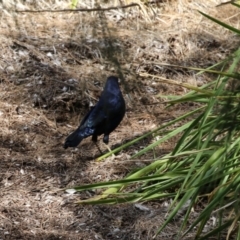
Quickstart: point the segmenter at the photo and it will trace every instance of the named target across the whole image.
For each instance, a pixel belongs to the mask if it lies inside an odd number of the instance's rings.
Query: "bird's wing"
[[[96,106],[92,106],[88,113],[85,115],[80,124],[80,127],[84,124],[94,109],[95,107]]]
[[[65,148],[71,147],[75,147],[85,138],[93,134],[95,130],[94,122],[92,120],[95,116],[94,111],[96,111],[96,106],[91,108],[90,110],[86,115],[81,122],[79,127],[72,133],[68,136],[65,142],[64,147]]]
[[[98,126],[98,125],[103,123],[106,118],[106,117],[103,105],[101,99],[99,101],[89,112],[84,118],[81,123],[80,128],[87,128],[85,127],[94,128]]]

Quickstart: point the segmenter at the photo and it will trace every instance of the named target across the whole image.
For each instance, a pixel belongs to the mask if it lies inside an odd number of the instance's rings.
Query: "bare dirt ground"
[[[211,80],[210,75],[197,75],[192,71],[176,69],[160,65],[162,63],[201,67],[208,67],[226,57],[239,43],[239,39],[231,33],[202,17],[196,10],[204,11],[234,26],[239,26],[239,13],[233,6],[215,7],[219,1],[165,1],[145,8],[146,12],[135,7],[123,10],[117,9],[104,12],[17,13],[13,10],[36,9],[58,9],[69,8],[69,1],[1,1],[0,6],[0,123],[0,160],[1,164],[0,179],[0,239],[152,239],[155,232],[164,220],[167,210],[165,202],[156,201],[143,204],[149,209],[144,211],[134,205],[100,206],[83,206],[74,204],[78,199],[93,196],[92,192],[70,195],[60,189],[82,184],[123,178],[134,169],[145,165],[154,160],[154,154],[159,156],[169,151],[176,142],[170,142],[157,148],[155,152],[130,162],[128,156],[136,152],[151,142],[151,138],[146,139],[103,162],[95,162],[100,153],[90,139],[85,139],[77,149],[63,149],[63,144],[67,135],[78,126],[79,122],[89,109],[89,105],[97,101],[107,76],[118,75],[122,77],[122,89],[127,105],[126,116],[121,124],[110,136],[110,147],[113,148],[178,116],[190,108],[194,108],[194,104],[176,106],[166,110],[163,97],[159,99],[158,95],[184,94],[186,89],[158,81],[150,77],[138,76],[144,73],[161,76],[179,82],[185,82],[199,86]],[[181,223],[180,217],[166,229],[157,239],[174,239]],[[88,1],[81,1],[80,8],[94,8]],[[107,151],[100,138],[99,144],[103,152]],[[113,1],[109,6],[119,5],[119,1]],[[193,239],[192,234],[184,239]]]

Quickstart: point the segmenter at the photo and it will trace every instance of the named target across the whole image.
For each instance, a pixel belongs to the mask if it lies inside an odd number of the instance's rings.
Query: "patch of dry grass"
[[[157,98],[157,94],[184,94],[186,90],[181,87],[161,83],[151,79],[137,76],[141,73],[160,75],[171,80],[201,85],[210,80],[209,76],[195,76],[194,72],[166,67],[160,63],[176,64],[187,66],[207,67],[226,57],[237,45],[239,41],[237,37],[198,14],[197,9],[208,13],[236,27],[239,25],[238,10],[230,6],[215,8],[219,1],[167,1],[146,6],[140,1],[142,8],[119,9],[103,12],[17,13],[13,10],[33,9],[31,10],[69,8],[69,1],[18,1],[1,2],[0,39],[1,43],[0,72],[0,145],[1,167],[0,184],[1,188],[0,219],[0,238],[7,239],[151,239],[153,232],[163,221],[165,208],[163,203],[158,202],[145,204],[152,210],[150,214],[130,206],[114,206],[106,207],[76,206],[72,203],[80,197],[85,198],[95,193],[86,192],[80,196],[70,195],[58,190],[73,185],[121,178],[135,168],[141,167],[153,159],[153,153],[133,161],[129,161],[128,156],[145,146],[154,139],[146,139],[116,156],[100,163],[93,161],[99,154],[91,139],[86,139],[77,150],[64,150],[62,146],[64,139],[77,125],[91,103],[95,103],[99,96],[106,77],[112,73],[124,76],[122,87],[127,106],[127,112],[123,122],[110,136],[110,146],[118,145],[178,116],[194,106],[180,105],[167,110],[164,109],[164,99]],[[174,146],[176,142],[170,142],[155,149],[156,156],[163,154]],[[92,8],[94,1],[79,1],[78,8]],[[171,224],[169,231],[175,232],[180,222]],[[120,4],[118,0],[101,6],[115,6]],[[166,236],[159,236],[159,239],[170,239],[166,232]],[[105,151],[104,144],[99,146]],[[131,2],[123,1],[126,5]]]

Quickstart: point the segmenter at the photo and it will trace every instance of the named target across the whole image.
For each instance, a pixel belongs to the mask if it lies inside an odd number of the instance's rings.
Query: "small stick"
[[[118,9],[122,9],[131,7],[136,6],[140,7],[139,4],[135,3],[130,3],[132,4],[126,5],[113,7],[101,8],[94,8],[88,9],[90,8],[74,9],[70,9],[54,10],[17,10],[14,12],[20,12],[22,13],[27,12],[34,13],[51,12],[86,12],[101,11],[105,11]]]

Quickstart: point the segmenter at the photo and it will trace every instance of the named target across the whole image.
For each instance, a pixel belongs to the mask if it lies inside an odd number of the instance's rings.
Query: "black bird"
[[[88,113],[83,119],[79,127],[72,133],[68,136],[65,142],[64,147],[65,149],[69,147],[75,147],[85,138],[92,136],[92,141],[97,142],[98,136],[104,134],[103,141],[107,145],[109,141],[109,134],[119,125],[125,114],[125,102],[120,89],[117,77],[111,76],[108,77],[103,91],[97,104],[93,107],[91,109]]]

